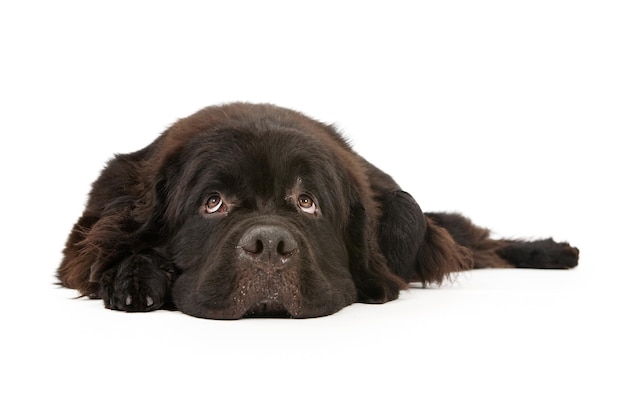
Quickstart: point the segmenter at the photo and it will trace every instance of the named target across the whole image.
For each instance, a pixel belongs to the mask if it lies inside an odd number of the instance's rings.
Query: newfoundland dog
[[[439,284],[452,273],[473,268],[572,268],[578,264],[578,250],[566,243],[557,243],[551,239],[530,241],[491,239],[489,230],[475,226],[461,215],[448,213],[423,213],[416,201],[387,175],[355,153],[336,130],[298,112],[270,105],[237,103],[208,107],[175,123],[150,145],[137,152],[115,156],[94,183],[84,212],[70,233],[57,274],[61,284],[92,298],[101,298],[108,309],[137,312],[168,308],[201,318],[230,319],[259,316],[307,318],[332,314],[353,302],[382,303],[395,299],[408,283]]]

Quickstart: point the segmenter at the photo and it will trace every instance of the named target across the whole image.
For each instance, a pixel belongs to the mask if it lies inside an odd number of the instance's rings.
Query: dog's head
[[[173,288],[174,303],[182,312],[200,317],[233,319],[245,316],[273,316],[312,317],[330,314],[355,301],[381,302],[397,297],[399,285],[387,269],[374,241],[375,208],[362,167],[357,157],[332,129],[291,111],[273,109],[271,114],[254,114],[268,110],[264,107],[246,108],[236,105],[220,109],[220,115],[210,109],[178,122],[160,139],[154,160],[158,161],[152,216],[164,239],[163,247],[181,272]]]

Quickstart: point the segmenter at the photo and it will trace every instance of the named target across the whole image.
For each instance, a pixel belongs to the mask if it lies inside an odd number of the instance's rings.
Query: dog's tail
[[[435,224],[447,230],[458,245],[468,248],[471,252],[473,257],[473,268],[527,268],[550,269],[569,269],[577,266],[579,257],[579,250],[566,242],[556,242],[552,239],[528,240],[492,239],[490,230],[476,226],[468,219],[460,214],[452,213],[425,213]]]

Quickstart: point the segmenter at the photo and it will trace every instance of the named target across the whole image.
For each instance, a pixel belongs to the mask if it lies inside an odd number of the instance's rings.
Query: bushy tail
[[[460,214],[452,213],[424,213],[427,217],[437,225],[447,230],[457,244],[470,250],[473,257],[473,268],[526,268],[549,269],[569,269],[578,265],[579,250],[565,242],[556,242],[552,239],[534,240],[524,240],[492,239],[490,231],[475,225],[468,219]]]

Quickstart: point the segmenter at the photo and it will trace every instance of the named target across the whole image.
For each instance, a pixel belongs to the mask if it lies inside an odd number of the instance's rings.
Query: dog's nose
[[[285,227],[274,225],[260,225],[252,227],[245,232],[241,238],[238,246],[244,256],[258,262],[263,262],[275,267],[281,267],[287,263],[297,251],[298,245],[292,234]]]

